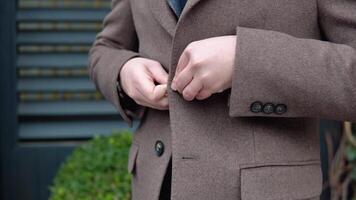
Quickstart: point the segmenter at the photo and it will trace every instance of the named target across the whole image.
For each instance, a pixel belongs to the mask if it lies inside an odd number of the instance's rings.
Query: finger
[[[154,89],[154,94],[155,98],[153,99],[157,99],[157,100],[162,98],[165,97],[165,96],[167,92],[167,84],[163,84],[161,85],[156,85]]]
[[[156,104],[152,104],[147,102],[135,102],[138,103],[140,105],[152,108],[159,110],[167,110],[169,109],[168,102],[168,98],[163,98],[165,99],[162,99],[158,102],[154,103]]]
[[[139,90],[142,95],[144,98],[140,100],[144,103],[144,104],[154,108],[161,109],[163,109],[167,107],[166,103],[160,101],[164,98],[167,98],[167,94],[166,96],[167,90],[167,85],[165,84],[161,84],[163,85],[157,85],[155,86],[150,94],[145,94],[150,91],[149,90],[145,91]]]
[[[138,74],[137,80],[138,82],[136,86],[136,90],[138,91],[143,98],[143,101],[150,101],[154,100],[154,90],[156,86],[150,74],[146,74],[144,73],[139,75]]]
[[[172,84],[174,84],[174,89],[178,90],[181,94],[182,92],[187,85],[191,82],[193,78],[193,74],[190,68],[188,67],[186,68],[180,72],[181,73],[177,76],[176,77]]]
[[[188,65],[189,61],[189,57],[187,51],[184,50],[179,59],[176,69],[175,73],[175,77]]]
[[[165,97],[155,102],[150,101],[149,102],[147,98],[145,98],[135,99],[135,102],[140,105],[153,108],[161,110],[165,110],[168,109],[168,97]]]
[[[165,97],[163,98],[157,102],[156,103],[155,105],[156,109],[163,110],[167,110],[169,108],[168,101],[168,97]]]
[[[157,62],[153,61],[154,62],[149,63],[149,67],[148,65],[147,68],[151,76],[151,78],[160,84],[166,84],[168,80],[168,73],[166,72],[161,64]]]
[[[203,88],[196,96],[195,98],[199,100],[203,100],[206,99],[212,95],[212,93],[206,89]]]
[[[144,106],[153,107],[157,106],[155,105],[156,99],[162,98],[160,97],[163,96],[167,87],[166,85],[160,85],[156,90],[156,86],[153,81],[151,77],[151,75],[146,72],[147,73],[136,73],[137,77],[134,79],[136,80],[134,85],[135,87],[135,93],[133,94],[133,98],[137,104]]]
[[[157,85],[154,90],[154,93],[156,101],[152,102],[151,103],[156,106],[156,108],[160,110],[164,110],[168,109],[168,97],[166,96],[167,90],[167,85],[165,84],[161,84],[163,85]]]
[[[154,90],[154,100],[151,100],[147,99],[147,104],[152,105],[149,107],[155,108],[161,110],[167,110],[168,108],[168,96],[166,95],[167,85],[157,85]]]
[[[202,81],[201,80],[197,78],[193,78],[193,79],[184,89],[182,93],[185,100],[189,101],[193,100],[203,87]]]

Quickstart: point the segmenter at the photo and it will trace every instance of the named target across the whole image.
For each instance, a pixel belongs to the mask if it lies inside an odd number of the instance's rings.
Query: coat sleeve
[[[133,21],[130,4],[129,0],[112,0],[111,6],[111,10],[104,20],[102,31],[97,35],[89,54],[89,62],[88,67],[91,80],[93,81],[96,87],[111,104],[113,104],[129,127],[132,127],[133,118],[138,118],[142,116],[146,108],[137,104],[132,99],[127,96],[124,97],[118,94],[118,87],[120,87],[119,76],[120,71],[125,62],[134,57],[140,56],[137,51],[138,45],[138,41]]]
[[[235,68],[233,74],[231,91],[228,104],[230,117],[258,116],[271,117],[306,117],[330,119],[342,121],[356,121],[356,0],[318,0],[318,8],[320,29],[325,37],[325,41],[310,39],[297,38],[280,32],[240,27],[236,28],[237,39],[236,46]],[[267,112],[262,111],[270,102],[274,107],[273,113],[267,114],[271,109],[266,108]],[[285,112],[276,112],[276,105],[285,105]],[[254,102],[262,102],[262,110],[258,112],[261,107],[257,106],[251,109]]]

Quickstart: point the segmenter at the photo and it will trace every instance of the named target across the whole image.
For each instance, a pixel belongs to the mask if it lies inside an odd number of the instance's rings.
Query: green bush
[[[349,199],[356,200],[356,124],[352,124],[349,122],[344,122],[343,127],[343,132],[341,136],[341,140],[339,144],[336,152],[334,156],[334,151],[335,147],[332,139],[330,135],[326,142],[328,147],[329,157],[328,186],[330,189],[330,195],[332,200]]]
[[[88,143],[77,148],[73,152],[62,165],[57,173],[52,186],[50,188],[51,193],[50,200],[128,200],[131,198],[130,184],[131,186],[131,177],[127,170],[127,160],[130,146],[132,139],[132,135],[129,131],[125,131],[106,137],[102,136],[98,136]]]

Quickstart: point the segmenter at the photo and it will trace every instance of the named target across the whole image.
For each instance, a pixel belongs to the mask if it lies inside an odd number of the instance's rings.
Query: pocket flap
[[[128,164],[128,171],[129,173],[133,173],[133,172],[135,165],[138,152],[139,147],[138,144],[137,144],[133,142],[131,145],[129,153]]]
[[[286,199],[290,200],[299,199],[306,199],[316,197],[321,194],[322,188],[322,175],[320,163],[310,163],[312,164],[280,165],[269,165],[253,167],[243,168],[241,170],[241,200],[282,200]]]

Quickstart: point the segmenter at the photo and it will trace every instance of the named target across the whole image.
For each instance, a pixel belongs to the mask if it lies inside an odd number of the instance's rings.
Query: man
[[[131,126],[133,118],[140,119],[140,125],[135,133],[129,156],[128,170],[133,175],[132,190],[133,199],[145,200],[168,199],[180,200],[184,199],[210,200],[229,199],[255,200],[278,199],[318,199],[322,189],[318,134],[319,118],[356,121],[356,0],[350,0],[193,0],[188,0],[182,12],[175,10],[173,4],[164,0],[113,0],[112,10],[104,20],[104,28],[98,35],[90,53],[90,75],[97,87],[117,109],[125,121]]]

